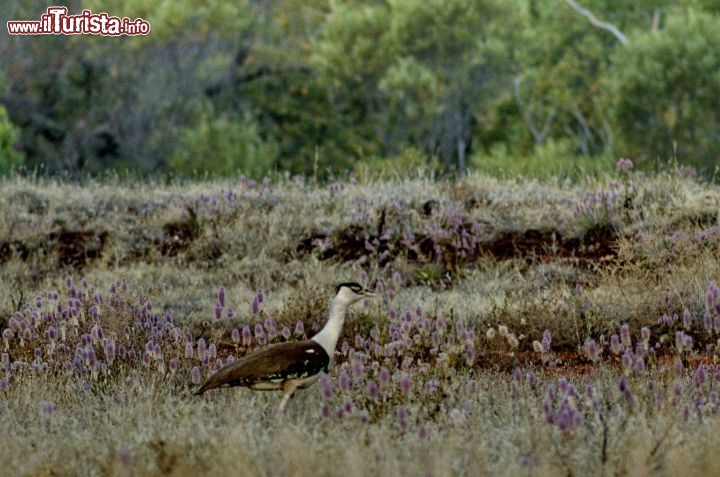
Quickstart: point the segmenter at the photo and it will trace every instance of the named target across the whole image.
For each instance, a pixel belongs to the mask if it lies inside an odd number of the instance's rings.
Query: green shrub
[[[0,105],[0,175],[4,175],[23,164],[24,160],[23,155],[15,151],[13,148],[18,136],[18,131],[10,121],[8,117],[7,112],[4,106]]]
[[[616,155],[635,159],[664,160],[673,158],[708,167],[714,164],[720,154],[720,112],[717,107],[717,100],[720,96],[720,52],[717,47],[720,42],[720,24],[717,17],[701,11],[688,11],[672,10],[667,19],[667,24],[657,32],[643,31],[633,36],[625,48],[617,49],[607,78],[612,127],[616,134]]]
[[[498,143],[486,153],[475,154],[471,160],[471,167],[480,172],[503,178],[520,176],[540,179],[554,177],[576,179],[589,175],[596,176],[602,173],[611,171],[614,165],[613,160],[607,156],[579,156],[574,153],[574,145],[571,139],[548,139],[541,145],[536,145],[530,155],[524,156],[519,156],[508,149],[506,143]]]
[[[208,174],[222,176],[228,176],[240,173],[253,177],[262,176],[272,171],[278,153],[276,145],[263,139],[260,135],[259,126],[255,120],[248,115],[241,121],[230,120],[223,117],[213,117],[207,118],[194,127],[186,129],[182,134],[179,144],[171,161],[171,167],[173,171],[182,175]]]

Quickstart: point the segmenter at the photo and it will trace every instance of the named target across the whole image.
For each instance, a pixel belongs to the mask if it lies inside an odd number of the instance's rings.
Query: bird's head
[[[334,301],[348,306],[364,298],[376,296],[375,294],[366,289],[361,284],[351,282],[341,284],[337,285]]]

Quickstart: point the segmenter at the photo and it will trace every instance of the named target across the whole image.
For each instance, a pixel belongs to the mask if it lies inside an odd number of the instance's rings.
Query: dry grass
[[[9,388],[0,392],[0,432],[7,437],[0,454],[7,475],[379,475],[708,475],[720,472],[720,461],[712,450],[718,442],[717,332],[703,326],[707,290],[720,280],[719,188],[670,173],[652,177],[632,176],[608,177],[579,183],[504,181],[478,175],[449,184],[422,178],[314,187],[287,178],[271,186],[216,182],[169,185],[88,183],[82,186],[21,179],[6,180],[0,188],[0,268],[0,329],[8,328],[15,312],[30,313],[39,294],[47,312],[47,290],[58,290],[65,304],[66,276],[88,278],[89,290],[105,296],[98,320],[108,336],[139,350],[137,358],[117,359],[96,373],[65,369],[52,363],[42,323],[30,344],[20,344],[18,333],[5,345],[9,362],[32,362],[34,346],[50,367],[46,373],[0,366],[0,378]],[[231,389],[199,398],[191,396],[190,370],[194,366],[209,374],[214,363],[202,364],[196,353],[198,337],[218,345],[218,357],[245,352],[228,341],[228,330],[247,324],[293,328],[302,319],[307,329],[324,321],[326,301],[337,283],[352,280],[377,286],[380,298],[353,311],[330,381],[330,397],[318,385],[296,396],[283,417],[273,415],[278,395]],[[640,343],[640,328],[647,326],[658,351],[645,356],[643,370],[626,369],[609,344],[621,324],[628,324],[633,343]],[[172,308],[177,338],[154,338],[132,323],[147,299],[161,319]],[[548,409],[559,413],[564,400],[582,423],[565,428],[548,420]],[[369,381],[380,382],[379,367],[391,370],[389,389],[378,398],[367,397]],[[163,360],[142,364],[142,350],[148,340],[162,344]],[[234,317],[216,320],[213,312],[221,284]],[[108,305],[110,286],[126,280],[131,286],[114,309]],[[401,318],[406,311],[412,316],[415,343],[402,345]],[[657,324],[662,314],[681,315],[688,309],[692,323]],[[590,338],[603,349],[599,362],[590,361],[583,350]],[[674,343],[679,330],[693,337],[692,351],[680,351]],[[92,324],[89,300],[83,307],[76,339]],[[553,341],[544,353],[533,349],[547,329]],[[617,190],[617,198],[600,206],[593,198]],[[260,288],[266,297],[256,314],[250,305]],[[353,377],[352,386],[342,390],[338,378],[343,372]],[[422,325],[424,319],[441,335],[440,345]],[[183,355],[188,335],[192,335],[193,358]],[[702,363],[708,377],[698,385],[697,370]],[[355,375],[354,361],[365,363],[362,375]],[[518,342],[499,336],[503,326]],[[466,242],[454,240],[474,226]],[[403,391],[403,378],[413,383],[409,391]],[[170,358],[177,360],[177,370],[169,371]],[[339,413],[350,399],[352,410]],[[585,387],[591,386],[597,409]],[[577,395],[564,388],[569,381]]]

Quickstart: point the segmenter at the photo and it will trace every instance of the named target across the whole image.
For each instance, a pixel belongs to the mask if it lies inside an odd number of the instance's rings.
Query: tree
[[[607,75],[611,122],[617,135],[616,154],[641,159],[666,159],[676,156],[691,163],[712,167],[720,153],[720,112],[716,106],[720,95],[720,51],[716,48],[720,41],[720,23],[717,17],[705,12],[693,9],[675,9],[670,12],[664,25],[658,32],[640,31],[633,33],[626,48],[618,49],[613,57],[612,66]]]
[[[366,4],[347,2],[334,3],[315,46],[314,63],[327,87],[334,106],[355,117],[358,135],[376,137],[381,146],[380,153],[387,155],[397,154],[404,145],[422,146],[430,155],[439,155],[446,165],[464,169],[471,146],[476,112],[491,95],[489,89],[502,74],[502,63],[494,54],[494,40],[507,24],[506,12],[501,3],[488,0],[401,0]]]
[[[18,135],[17,130],[9,120],[5,107],[0,104],[0,175],[4,175],[22,165],[24,159],[21,154],[14,150],[14,146]]]
[[[603,74],[612,51],[623,46],[616,36],[594,26],[584,17],[564,2],[531,0],[518,13],[523,22],[514,40],[516,68],[512,96],[520,116],[527,127],[531,143],[526,143],[525,151],[550,139],[571,139],[576,153],[580,155],[592,155],[602,153],[611,142],[612,136],[604,106],[600,101],[603,87]],[[594,2],[592,13],[606,19],[607,3],[611,3],[617,17],[622,18],[623,6],[613,2]]]

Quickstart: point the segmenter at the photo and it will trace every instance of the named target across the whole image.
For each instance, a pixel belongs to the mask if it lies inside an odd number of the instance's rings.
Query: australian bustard
[[[342,330],[348,308],[354,303],[364,298],[375,295],[356,283],[343,283],[337,286],[335,295],[330,304],[328,321],[318,333],[309,339],[295,342],[283,342],[268,345],[225,366],[212,375],[195,393],[200,394],[210,389],[227,386],[244,386],[256,390],[282,390],[284,394],[278,412],[283,412],[288,401],[296,389],[306,388],[316,381],[322,372],[328,372],[333,360],[333,356]]]

